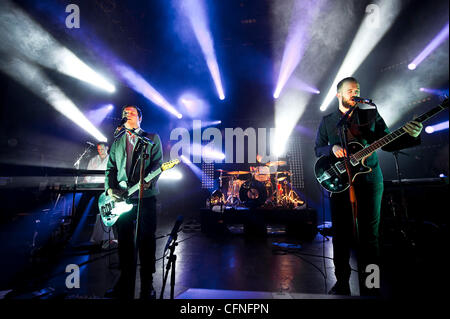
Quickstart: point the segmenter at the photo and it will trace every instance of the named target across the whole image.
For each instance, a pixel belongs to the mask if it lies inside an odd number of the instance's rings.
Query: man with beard
[[[366,158],[365,164],[373,170],[369,173],[357,176],[354,183],[358,212],[359,245],[357,249],[360,273],[360,289],[361,295],[379,295],[379,289],[365,287],[364,272],[366,265],[372,264],[379,265],[379,231],[380,213],[383,190],[383,177],[376,152]],[[333,238],[333,258],[337,282],[328,294],[351,295],[349,283],[351,269],[349,264],[350,250],[354,241],[352,208],[348,191],[330,194],[330,207],[332,220]],[[319,127],[316,139],[315,148],[316,156],[333,156],[337,158],[343,158],[346,152],[341,145],[337,123],[348,110],[357,104],[351,98],[360,96],[360,87],[358,82],[355,78],[349,77],[338,82],[336,96],[339,102],[339,107],[331,114],[324,116]],[[364,145],[369,145],[390,132],[384,121],[376,109],[370,109],[354,108],[347,121],[347,143],[354,141]],[[414,120],[405,125],[404,129],[406,133],[396,140],[382,148],[385,151],[393,151],[420,144],[420,133],[422,129],[422,124]]]

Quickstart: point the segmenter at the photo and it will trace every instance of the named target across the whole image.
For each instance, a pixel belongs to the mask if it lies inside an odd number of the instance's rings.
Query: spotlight
[[[417,69],[415,68],[444,41],[449,35],[449,23],[447,23],[447,24],[431,41],[420,53],[407,67],[411,70]]]
[[[163,171],[159,179],[162,180],[181,180],[183,177],[182,173],[177,169],[172,169],[164,171]]]
[[[446,122],[442,122],[435,125],[429,126],[426,127],[425,130],[426,133],[430,134],[450,128],[449,127],[449,121],[444,121]]]
[[[102,89],[110,93],[115,92],[115,87],[103,77],[82,61],[72,52],[56,41],[53,37],[30,18],[27,14],[7,0],[5,0],[0,3],[0,35],[3,50],[12,56],[23,56],[28,60],[38,64],[86,82]]]
[[[337,83],[344,78],[352,75],[359,67],[377,44],[389,29],[394,22],[400,11],[400,2],[388,0],[380,0],[377,4],[380,10],[380,14],[383,18],[383,23],[376,28],[373,27],[373,23],[371,15],[366,15],[361,24],[346,56],[329,90],[320,108],[321,111],[325,111],[335,96]]]
[[[192,118],[199,118],[203,116],[206,112],[207,110],[207,106],[204,100],[201,99],[191,93],[185,93],[179,98],[178,103],[181,107],[181,109],[180,110],[187,114]]]
[[[128,85],[137,92],[141,94],[149,100],[173,115],[180,119],[182,118],[182,114],[176,110],[176,108],[166,101],[163,96],[144,79],[141,75],[136,72],[130,67],[123,64],[117,64],[114,66],[116,70]]]
[[[222,84],[218,65],[215,52],[213,39],[207,21],[205,4],[203,0],[181,0],[179,3],[183,12],[188,18],[197,40],[200,46],[216,88],[220,100],[224,100],[225,96]]]
[[[432,94],[438,96],[448,96],[449,92],[449,90],[447,89],[439,89],[423,88],[418,89],[422,92],[424,92]]]
[[[36,66],[17,59],[8,62],[0,61],[0,68],[23,85],[50,104],[57,110],[99,141],[107,142],[107,138],[94,126],[78,108],[60,89],[60,88],[50,81],[40,69]]]
[[[87,117],[94,125],[99,126],[103,121],[108,114],[113,110],[114,106],[112,104],[108,104],[100,107],[96,109],[89,111],[86,115]]]
[[[302,58],[309,42],[312,32],[309,30],[310,26],[317,16],[325,2],[323,1],[296,1],[294,5],[293,13],[288,35],[283,55],[279,74],[276,87],[273,96],[276,100],[279,97],[285,85]]]
[[[428,126],[425,128],[425,132],[429,134],[433,133],[434,132],[434,128],[432,126]]]

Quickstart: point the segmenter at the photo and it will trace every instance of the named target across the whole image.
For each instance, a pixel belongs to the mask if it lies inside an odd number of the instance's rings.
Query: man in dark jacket
[[[365,159],[365,164],[373,170],[369,173],[358,175],[354,182],[358,210],[359,244],[358,251],[360,264],[358,269],[364,271],[366,265],[373,264],[379,265],[379,245],[378,241],[381,203],[383,191],[383,177],[376,152]],[[349,281],[351,270],[349,263],[350,255],[350,249],[354,241],[353,230],[353,215],[348,190],[344,192],[331,194],[330,204],[333,232],[333,259],[335,267],[336,283],[329,293],[331,294],[350,295]],[[342,117],[350,108],[355,106],[356,102],[351,99],[355,96],[359,98],[360,90],[359,84],[356,79],[349,77],[340,81],[337,86],[337,97],[340,105],[335,112],[323,117],[317,134],[315,146],[316,157],[329,156],[343,159],[345,151],[341,144],[337,124]],[[348,121],[347,142],[355,141],[364,145],[369,145],[390,132],[384,121],[376,109],[363,110],[356,107],[350,114]],[[420,133],[422,129],[422,124],[413,120],[404,126],[406,134],[381,149],[391,151],[420,144]],[[361,295],[370,294],[374,291],[369,291],[365,286],[360,273],[360,287]]]
[[[130,132],[123,130],[123,134],[116,138],[110,149],[110,153],[105,175],[105,191],[116,201],[121,201],[125,188],[130,187],[139,182],[140,172],[140,154],[144,143]],[[140,265],[140,273],[141,283],[140,298],[144,299],[156,297],[153,287],[153,274],[155,270],[155,255],[156,207],[156,196],[159,192],[157,178],[144,186],[142,209],[140,213],[138,242]],[[116,222],[118,237],[118,250],[121,275],[113,290],[107,292],[106,297],[126,298],[130,299],[134,298],[136,272],[134,234],[138,200],[138,192],[136,192],[132,199],[134,206],[132,210],[121,215]],[[149,138],[154,144],[148,146],[147,151],[149,157],[145,162],[145,170],[144,177],[148,174],[161,166],[163,157],[160,137],[156,134],[146,133],[139,127],[142,120],[142,111],[136,106],[123,106],[122,117],[127,117],[127,122],[124,124],[125,128],[132,129],[140,135]]]

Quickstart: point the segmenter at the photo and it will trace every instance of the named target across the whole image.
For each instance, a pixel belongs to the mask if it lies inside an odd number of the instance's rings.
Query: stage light
[[[202,178],[202,170],[194,164],[192,162],[190,159],[183,155],[181,155],[180,158],[181,161],[187,165],[198,179],[201,180]]]
[[[43,99],[49,104],[53,106],[56,110],[68,118],[99,141],[107,142],[107,138],[96,128],[66,95],[61,91],[59,87],[52,83],[40,69],[35,65],[16,59],[6,61],[0,61],[0,68],[6,73],[30,90]]]
[[[271,134],[270,139],[271,151],[275,156],[280,157],[284,155],[287,141],[288,141],[289,137],[296,125],[298,121],[304,112],[309,101],[310,95],[305,93],[291,90],[286,90],[284,94],[275,102],[275,134]]]
[[[310,1],[296,0],[294,4],[293,12],[291,16],[291,22],[282,59],[276,87],[273,96],[276,100],[279,97],[285,85],[302,58],[306,49],[312,33],[310,27],[320,11],[321,7],[325,4],[325,1]]]
[[[195,96],[194,94],[190,93],[185,93],[179,98],[178,102],[181,107],[180,110],[187,114],[192,118],[199,118],[203,116],[204,116],[207,111],[207,106],[205,101]]]
[[[430,134],[447,129],[449,129],[449,121],[447,121],[434,125],[428,126],[425,128],[425,132],[429,134]]]
[[[213,80],[220,100],[224,100],[225,96],[214,47],[214,43],[207,20],[205,2],[202,0],[182,0],[178,2],[182,12],[186,15],[189,20],[194,33],[203,53],[207,65]]]
[[[312,85],[307,84],[296,77],[295,76],[291,76],[291,77],[286,85],[287,87],[306,92],[314,94],[320,94],[320,92],[317,88],[310,86]]]
[[[87,112],[86,116],[95,126],[99,126],[110,112],[115,108],[112,104],[108,104],[102,106],[98,108]]]
[[[407,67],[411,70],[415,70],[417,66],[439,46],[449,36],[449,23],[447,23],[444,27],[419,54]]]
[[[418,89],[422,92],[424,92],[432,94],[438,96],[448,96],[449,92],[449,90],[447,89],[439,89],[423,88]]]
[[[88,83],[111,93],[115,92],[116,88],[112,84],[81,60],[73,53],[59,43],[46,31],[35,22],[24,12],[9,1],[5,0],[0,2],[0,37],[2,44],[1,50],[6,54],[12,56],[21,56],[35,63],[60,72]]]
[[[174,169],[166,170],[161,173],[159,180],[181,180],[183,177],[182,173],[177,169],[175,167]]]
[[[182,115],[177,109],[164,99],[164,97],[145,80],[141,75],[136,72],[130,67],[123,64],[118,64],[114,66],[116,70],[127,84],[134,90],[139,93],[158,106],[180,119],[182,118]]]
[[[400,2],[388,0],[381,0],[375,3],[379,9],[380,17],[383,17],[383,23],[375,27],[373,23],[371,15],[366,15],[361,24],[344,59],[326,96],[320,107],[320,111],[325,111],[331,102],[335,97],[337,83],[341,80],[346,77],[352,76],[389,29],[394,22],[400,11]]]

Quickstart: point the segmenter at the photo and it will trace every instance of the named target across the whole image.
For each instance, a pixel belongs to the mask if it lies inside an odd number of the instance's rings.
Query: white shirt
[[[87,170],[106,170],[107,165],[109,157],[109,155],[108,155],[102,160],[100,156],[101,155],[95,155],[89,162],[87,168]],[[92,183],[104,183],[105,177],[100,175],[97,175],[93,176],[86,176],[85,181],[85,182]]]

